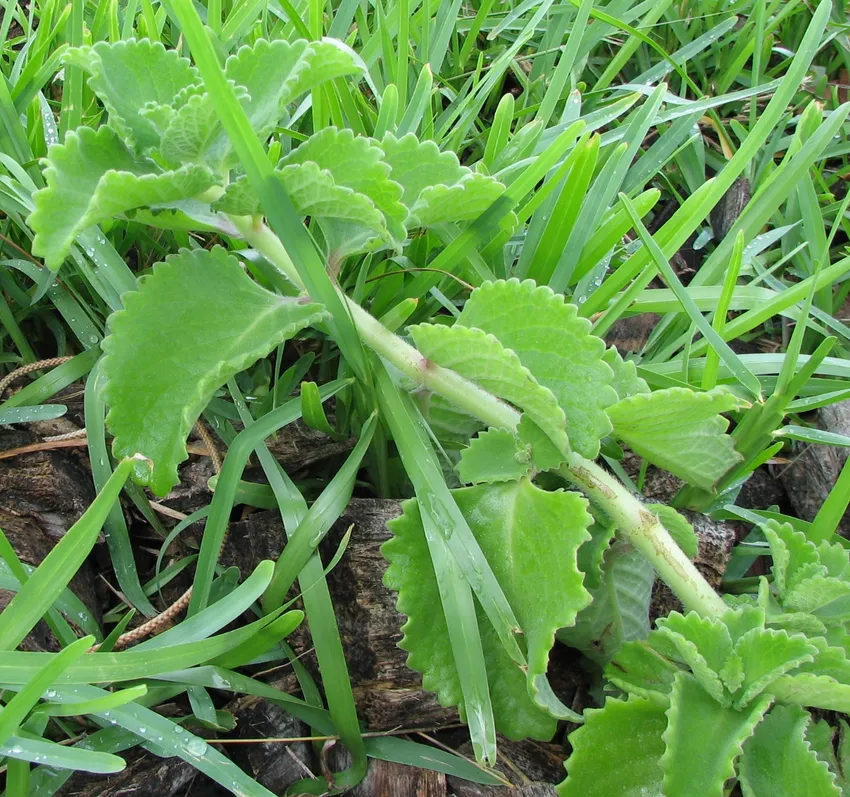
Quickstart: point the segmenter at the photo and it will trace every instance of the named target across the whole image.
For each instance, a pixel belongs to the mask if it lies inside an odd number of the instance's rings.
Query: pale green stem
[[[616,479],[595,463],[573,452],[559,472],[563,478],[581,489],[611,518],[633,546],[653,564],[659,575],[682,601],[685,607],[705,616],[720,615],[728,608],[671,537],[658,518]],[[413,382],[443,397],[493,427],[515,429],[521,417],[517,410],[455,372],[432,363],[415,348],[387,329],[366,311],[340,291],[341,296],[364,343]],[[247,217],[230,217],[234,224],[247,241],[298,287],[304,291],[304,286],[283,244],[265,224]]]
[[[720,615],[729,608],[709,584],[673,539],[655,514],[645,506],[615,478],[594,462],[572,452],[567,463],[559,468],[559,475],[585,492],[615,523],[631,544],[652,562],[658,574],[680,599],[685,607],[705,616]]]

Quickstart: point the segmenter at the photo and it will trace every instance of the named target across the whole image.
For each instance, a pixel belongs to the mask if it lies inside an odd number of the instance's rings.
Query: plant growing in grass
[[[262,148],[292,102],[336,79],[359,74],[358,61],[346,47],[333,41],[257,42],[228,58],[223,67],[190,3],[173,3],[196,63],[144,40],[71,49],[66,62],[89,72],[89,85],[108,112],[108,125],[73,131],[47,154],[46,187],[35,195],[33,252],[57,269],[82,230],[123,213],[153,225],[218,233],[245,241],[264,261],[250,260],[248,270],[226,248],[184,250],[154,267],[111,319],[102,368],[116,456],[142,453],[135,477],[162,496],[176,483],[187,434],[218,388],[281,343],[311,325],[330,334],[359,384],[349,405],[367,443],[375,424],[362,386],[369,385],[415,491],[386,546],[388,584],[399,591],[399,607],[408,617],[403,644],[427,686],[465,715],[479,759],[494,762],[496,729],[511,737],[549,738],[558,719],[582,720],[556,697],[545,677],[549,653],[559,628],[595,641],[601,597],[592,590],[614,576],[608,550],[614,534],[641,553],[692,613],[667,619],[646,643],[624,645],[606,673],[630,698],[610,701],[578,731],[564,794],[585,788],[602,750],[628,728],[652,741],[648,748],[636,739],[621,760],[641,767],[643,788],[684,795],[683,777],[696,766],[694,733],[717,722],[725,729],[706,743],[705,794],[720,794],[743,744],[741,782],[754,795],[765,794],[770,729],[788,729],[796,758],[830,784],[822,726],[811,726],[802,705],[845,710],[847,650],[801,597],[799,629],[778,628],[769,594],[758,605],[730,608],[694,568],[694,532],[673,509],[646,505],[596,462],[602,445],[622,444],[682,479],[702,498],[767,450],[762,425],[739,453],[722,414],[765,405],[753,374],[736,371],[744,398],[724,388],[651,390],[630,364],[591,333],[591,325],[563,296],[527,280],[481,280],[452,324],[417,323],[398,336],[335,286],[332,277],[351,255],[401,248],[417,230],[468,222],[456,244],[510,237],[518,203],[581,137],[582,123],[571,125],[555,140],[550,161],[542,156],[508,186],[412,135],[366,136],[331,127],[319,130],[286,155]],[[322,535],[286,526],[300,558],[274,568],[263,607],[277,612],[292,579],[308,562]],[[199,556],[190,616],[204,611],[222,536],[207,529]],[[805,573],[839,592],[848,583],[834,547],[814,552]],[[448,489],[427,430],[444,443],[463,443],[456,471],[465,488]],[[645,242],[639,258],[652,259],[667,277],[665,255],[647,235],[633,206],[624,196],[623,205]],[[810,54],[825,25],[829,6],[821,4],[801,51]],[[542,488],[533,481],[542,472],[581,492]],[[795,90],[793,75],[809,66],[801,56],[775,104]],[[757,148],[771,130],[768,123],[752,132],[746,146]],[[710,328],[703,332],[723,359],[729,349]],[[722,182],[694,199],[707,205],[722,192]],[[623,793],[611,766],[611,782],[595,794]],[[652,582],[652,570],[644,568],[633,590]],[[840,125],[848,110],[834,112],[829,124]],[[762,720],[774,700],[782,705]]]

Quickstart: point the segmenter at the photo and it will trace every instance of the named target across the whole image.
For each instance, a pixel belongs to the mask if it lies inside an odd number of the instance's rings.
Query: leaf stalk
[[[687,608],[705,616],[720,616],[728,607],[675,542],[656,515],[648,509],[615,478],[594,462],[572,452],[568,460],[559,470],[559,476],[580,489],[613,520],[632,545],[644,555]],[[522,416],[516,409],[450,369],[443,368],[428,360],[415,348],[383,326],[380,322],[337,288],[338,292],[364,343],[413,383],[440,395],[492,427],[515,430]],[[231,217],[231,221],[247,241],[302,291],[305,287],[283,243],[265,224],[249,217]]]

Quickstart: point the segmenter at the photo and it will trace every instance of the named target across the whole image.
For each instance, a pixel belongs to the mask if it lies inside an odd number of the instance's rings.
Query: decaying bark
[[[79,519],[94,497],[91,478],[74,455],[62,450],[35,452],[0,460],[0,526],[20,559],[27,564],[38,566],[74,523]],[[85,562],[69,585],[96,618],[100,615],[93,582],[94,576],[90,562]],[[35,442],[37,438],[27,431],[0,431],[0,450],[12,449]],[[53,649],[55,644],[45,626],[40,626],[23,644],[24,649],[38,650]],[[11,593],[0,591],[0,608],[4,607],[12,597]]]
[[[173,797],[200,776],[198,771],[188,763],[179,758],[160,758],[139,748],[120,754],[127,762],[127,767],[119,773],[103,776],[86,773],[77,773],[56,793],[62,797],[125,797],[130,794],[136,797]]]
[[[554,784],[563,780],[565,776],[564,765],[565,753],[560,745],[531,741],[513,741],[498,735],[498,761],[496,767],[513,786],[508,788],[501,786],[482,785],[453,777],[448,778],[449,792],[452,797],[555,797]],[[471,745],[467,742],[459,752],[471,757]]]
[[[797,453],[787,467],[781,471],[780,477],[793,507],[802,519],[812,521],[833,487],[848,456],[848,449],[835,446],[798,443]],[[818,425],[822,430],[850,436],[850,400],[821,408],[818,412]],[[850,511],[847,511],[839,525],[838,532],[846,537],[850,535]]]
[[[360,715],[371,730],[386,730],[400,727],[432,728],[458,722],[457,711],[440,706],[436,698],[421,688],[421,677],[406,666],[406,653],[398,648],[403,620],[395,610],[395,595],[383,585],[382,578],[387,565],[380,552],[380,545],[391,537],[385,522],[401,513],[399,501],[354,499],[322,544],[323,561],[328,562],[337,548],[345,531],[353,525],[352,540],[344,556],[327,578]],[[284,532],[277,512],[263,512],[231,525],[222,556],[222,564],[238,566],[243,574],[250,572],[261,559],[277,559],[284,545]],[[301,627],[290,640],[297,652],[310,651],[311,644],[306,627]],[[302,661],[317,674],[314,656],[307,654]]]

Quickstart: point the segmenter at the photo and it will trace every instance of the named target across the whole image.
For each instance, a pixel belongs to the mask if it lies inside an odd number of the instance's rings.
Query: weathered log
[[[383,730],[414,726],[418,728],[439,727],[459,721],[456,710],[442,707],[434,695],[421,689],[421,676],[407,667],[405,652],[398,648],[403,620],[395,609],[395,595],[381,582],[387,565],[380,552],[380,545],[391,537],[385,523],[400,513],[400,503],[393,500],[354,499],[321,546],[323,561],[329,562],[347,529],[354,526],[352,541],[343,557],[327,578],[360,715],[371,730]],[[243,574],[250,572],[261,559],[277,559],[284,545],[283,529],[277,512],[261,512],[231,525],[221,559],[223,564],[238,566]],[[290,640],[297,652],[304,653],[312,648],[307,628],[302,626]],[[318,678],[318,669],[313,655],[307,652],[302,659]]]
[[[835,446],[799,443],[797,453],[789,464],[781,472],[780,477],[793,507],[802,519],[812,521],[833,487],[848,456],[848,449]],[[850,435],[850,399],[836,404],[821,408],[818,412],[818,427],[823,430],[843,435]],[[850,536],[850,510],[844,514],[837,531],[843,536]]]
[[[343,454],[353,447],[355,440],[334,441],[324,434],[310,428],[299,419],[283,428],[267,440],[268,448],[289,473],[296,473],[326,459]],[[206,456],[192,456],[179,467],[180,481],[162,501],[168,507],[188,514],[210,502],[212,496],[207,484],[215,472],[211,458]],[[244,475],[245,480],[262,480],[262,472],[250,459]],[[227,453],[219,439],[213,435],[222,458]],[[205,444],[194,432],[189,438],[200,445]]]
[[[198,771],[190,764],[179,758],[160,758],[137,747],[134,751],[121,753],[127,762],[127,767],[120,772],[105,776],[96,775],[89,773],[78,773],[71,777],[57,793],[61,797],[124,797],[131,794],[135,797],[172,797],[181,792],[200,775]]]
[[[450,776],[448,780],[450,796],[455,797],[555,797],[554,785],[565,778],[563,763],[565,755],[560,745],[527,740],[513,741],[498,735],[498,761],[496,767],[513,787],[482,785]],[[458,751],[471,757],[471,745],[467,742]]]
[[[82,466],[78,458],[64,450],[34,452],[0,460],[0,526],[20,559],[27,564],[38,566],[74,523],[79,519],[94,497],[91,477]],[[94,586],[94,573],[90,563],[86,561],[68,585],[98,619],[100,612]],[[36,442],[37,438],[29,432],[20,430],[10,431],[0,431],[0,450],[7,450]],[[54,649],[55,642],[44,627],[40,627],[25,643],[26,649]],[[7,593],[0,597],[0,606],[5,607],[12,596]]]
[[[241,745],[228,745],[222,748],[244,771],[275,794],[283,794],[290,785],[300,779],[313,776],[317,767],[311,744],[307,742],[292,742],[268,741]],[[236,730],[227,738],[248,739],[268,739],[273,740],[302,738],[310,734],[309,727],[279,707],[264,700],[251,696],[242,696],[228,703],[227,709],[232,712],[236,720]]]

